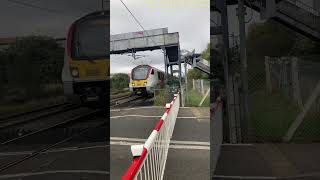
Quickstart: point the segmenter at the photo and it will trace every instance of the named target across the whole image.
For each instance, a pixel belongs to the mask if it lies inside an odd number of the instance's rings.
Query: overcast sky
[[[7,37],[11,37],[27,35],[34,34],[42,34],[57,37],[65,37],[67,29],[72,22],[78,18],[87,14],[93,11],[101,10],[101,0],[13,0],[16,1],[25,3],[45,9],[47,8],[51,10],[42,10],[35,8],[29,7],[4,0],[0,0],[0,20],[1,24],[0,33],[0,38]]]
[[[145,29],[168,28],[168,32],[179,32],[180,48],[190,50],[196,49],[194,50],[199,53],[205,49],[207,44],[210,42],[210,15],[209,0],[161,0],[163,1],[155,0],[123,0],[123,1],[137,18]],[[111,73],[115,73],[120,72],[129,73],[132,68],[137,65],[143,63],[150,63],[150,65],[164,70],[164,65],[163,54],[159,50],[151,51],[138,52],[137,54],[146,56],[139,59],[134,62],[132,57],[125,55],[111,55]],[[115,34],[139,31],[142,30],[134,20],[130,14],[121,3],[119,0],[111,0],[110,5],[111,10],[110,14],[111,34]],[[163,4],[157,6],[151,3],[155,3],[157,2],[162,2]]]

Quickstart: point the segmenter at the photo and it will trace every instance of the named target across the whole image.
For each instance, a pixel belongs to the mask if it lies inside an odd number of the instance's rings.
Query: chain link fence
[[[309,142],[320,141],[320,63],[315,60],[319,57],[265,57],[264,62],[258,61],[248,63],[249,107],[249,118],[246,120],[243,115],[243,93],[241,85],[241,78],[238,72],[229,77],[229,87],[233,93],[229,94],[230,108],[232,112],[229,115],[230,129],[230,136],[234,135],[238,141],[247,142]]]
[[[210,104],[210,80],[208,79],[189,79],[188,82],[188,86],[186,100],[186,104],[189,106],[209,106]]]

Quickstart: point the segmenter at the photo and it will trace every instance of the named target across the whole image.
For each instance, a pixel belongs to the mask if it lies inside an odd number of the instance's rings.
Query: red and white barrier
[[[154,129],[146,141],[144,145],[135,145],[131,146],[131,150],[134,158],[131,164],[125,173],[122,177],[122,180],[137,180],[135,179],[144,180],[162,180],[164,173],[167,156],[169,148],[170,142],[174,128],[180,105],[180,95],[176,93],[171,103],[166,104],[166,111],[160,119],[156,125]]]

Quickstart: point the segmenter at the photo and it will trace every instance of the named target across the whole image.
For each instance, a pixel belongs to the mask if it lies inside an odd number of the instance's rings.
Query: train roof
[[[78,22],[84,20],[88,18],[95,17],[104,16],[108,16],[109,18],[110,14],[109,12],[111,11],[103,10],[98,11],[92,12],[83,16],[75,21],[76,24]]]
[[[143,64],[139,65],[131,69],[134,69],[141,66],[147,66],[152,68],[160,72],[164,73],[165,72],[161,70],[147,64]]]

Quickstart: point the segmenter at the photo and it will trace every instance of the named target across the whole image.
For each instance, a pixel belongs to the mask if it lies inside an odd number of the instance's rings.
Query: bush
[[[128,75],[123,73],[116,73],[118,74],[114,74],[111,79],[111,88],[114,90],[123,90],[124,88],[128,88],[129,84],[129,82],[130,80]]]

